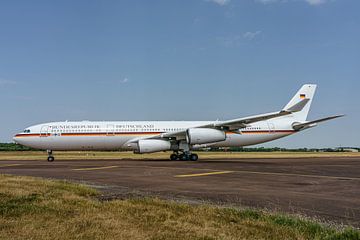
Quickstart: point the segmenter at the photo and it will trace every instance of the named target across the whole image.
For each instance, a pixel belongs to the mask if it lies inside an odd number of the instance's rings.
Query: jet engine
[[[146,139],[144,140],[139,140],[137,144],[137,149],[133,152],[138,153],[150,153],[169,150],[171,149],[171,144],[170,142],[165,140],[151,139]]]
[[[192,128],[187,130],[186,137],[188,143],[192,145],[195,144],[202,144],[218,142],[223,141],[226,139],[226,133],[223,131],[215,129],[203,128]]]

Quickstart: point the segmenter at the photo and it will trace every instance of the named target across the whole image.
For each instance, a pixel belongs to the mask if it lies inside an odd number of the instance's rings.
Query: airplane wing
[[[233,130],[241,128],[245,128],[247,125],[252,123],[266,120],[282,116],[288,115],[295,112],[301,111],[306,104],[308,103],[309,99],[302,99],[302,100],[288,108],[284,109],[279,112],[275,112],[271,113],[257,115],[249,117],[235,119],[221,122],[203,126],[199,126],[202,128],[216,128],[220,129]]]
[[[241,118],[218,122],[215,122],[211,124],[200,126],[197,128],[212,128],[229,130],[233,130],[241,128],[244,128],[249,124],[270,119],[291,114],[291,112],[285,111],[279,111],[281,112],[276,112],[264,114],[257,115],[249,117]]]
[[[292,126],[294,130],[299,131],[312,127],[316,126],[317,124],[318,123],[326,121],[337,118],[345,116],[346,115],[334,115],[336,116],[332,116],[316,120],[303,123],[296,123]]]
[[[285,108],[280,111],[252,116],[224,121],[215,121],[211,124],[196,126],[192,128],[210,128],[223,130],[230,131],[235,130],[241,128],[245,128],[249,124],[270,119],[287,115],[291,114],[295,112],[301,111],[304,107],[309,101],[309,99],[305,98],[293,105]],[[173,138],[180,139],[186,139],[186,130],[188,129],[176,132],[170,132],[162,133],[158,135],[149,137],[141,138],[142,139],[169,139]],[[129,142],[137,142],[140,138],[138,139],[134,139]]]
[[[302,100],[295,104],[278,112],[275,112],[263,114],[247,117],[235,119],[224,121],[215,121],[214,123],[195,127],[196,128],[212,128],[224,130],[229,130],[229,131],[241,128],[245,128],[249,124],[274,118],[283,116],[288,115],[295,112],[301,111],[307,103],[308,103],[309,99],[302,99]],[[169,133],[165,133],[161,134],[165,137],[173,135],[171,134],[177,135],[184,131],[180,131],[182,132]]]

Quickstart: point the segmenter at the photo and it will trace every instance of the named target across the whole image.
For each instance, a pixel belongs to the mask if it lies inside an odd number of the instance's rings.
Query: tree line
[[[343,150],[348,148],[350,147],[330,148],[297,148],[293,149],[276,147],[269,148],[261,147],[230,147],[218,148],[212,147],[214,148],[208,148],[200,149],[200,151],[223,152],[343,152],[347,150]],[[0,143],[0,151],[37,151],[39,150],[35,149],[17,144],[15,143]],[[360,148],[357,148],[351,147],[352,149],[356,149],[360,151]]]
[[[13,143],[0,143],[0,151],[34,151],[35,149],[17,144]]]
[[[265,148],[267,147],[228,147],[216,148],[212,147],[214,148],[205,148],[200,151],[222,152],[274,152],[345,152],[348,147],[330,148],[289,148],[271,147]],[[356,149],[360,151],[360,148],[357,148],[351,147],[351,149]]]

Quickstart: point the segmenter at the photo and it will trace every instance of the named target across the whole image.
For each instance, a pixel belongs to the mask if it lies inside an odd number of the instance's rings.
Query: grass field
[[[340,152],[318,152],[320,153],[312,152],[197,152],[200,159],[216,159],[245,158],[302,158],[307,157],[311,158],[324,157],[359,157],[360,153]],[[56,159],[66,160],[83,159],[90,160],[88,159],[101,160],[101,159],[108,160],[135,159],[168,159],[171,152],[164,153],[164,152],[148,154],[134,154],[131,152],[107,152],[75,151],[61,152],[53,152]],[[45,160],[47,156],[46,152],[40,151],[0,151],[0,160]]]
[[[206,205],[192,205],[154,199],[137,199],[102,201],[98,200],[98,192],[86,186],[61,181],[45,180],[37,178],[0,175],[0,239],[360,239],[360,231],[349,228],[340,230],[297,218],[251,210],[241,210],[230,208],[223,208]]]

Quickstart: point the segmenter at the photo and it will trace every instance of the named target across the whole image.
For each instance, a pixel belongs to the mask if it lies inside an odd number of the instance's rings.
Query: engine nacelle
[[[192,128],[187,130],[186,138],[188,143],[192,145],[195,144],[202,144],[218,142],[223,141],[226,139],[226,135],[224,131],[219,130],[215,129],[203,128]]]
[[[150,153],[169,150],[171,149],[171,144],[170,142],[165,140],[151,139],[139,140],[137,144],[137,150],[135,150],[135,153]]]

